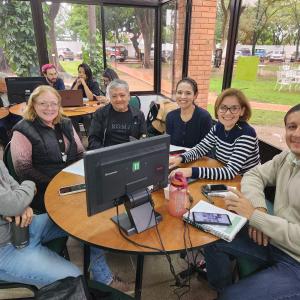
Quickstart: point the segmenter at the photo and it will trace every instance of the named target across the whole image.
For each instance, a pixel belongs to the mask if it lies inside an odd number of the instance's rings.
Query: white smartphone
[[[86,185],[84,184],[75,184],[77,185],[65,186],[60,188],[59,190],[59,194],[61,195],[65,195],[81,192],[86,190]]]

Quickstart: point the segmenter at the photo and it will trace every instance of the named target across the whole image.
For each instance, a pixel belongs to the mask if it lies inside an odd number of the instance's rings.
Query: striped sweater
[[[181,155],[184,164],[198,159],[204,156],[211,150],[215,153],[215,158],[224,164],[224,167],[212,168],[201,167],[199,168],[192,168],[192,178],[200,178],[217,180],[232,179],[238,174],[243,174],[250,169],[260,163],[258,141],[255,130],[250,125],[245,122],[239,122],[229,131],[225,131],[224,127],[219,121],[210,131],[203,140],[189,151]]]

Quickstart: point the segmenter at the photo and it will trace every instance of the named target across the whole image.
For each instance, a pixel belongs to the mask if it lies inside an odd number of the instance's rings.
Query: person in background
[[[212,127],[212,120],[210,114],[205,110],[195,105],[194,102],[198,95],[198,87],[196,81],[190,78],[184,78],[177,83],[176,90],[176,101],[179,107],[179,108],[168,113],[166,119],[166,133],[171,136],[171,144],[173,145],[191,148],[198,144],[205,137]]]
[[[70,261],[66,260],[43,245],[45,243],[56,238],[65,237],[66,233],[57,227],[49,218],[47,214],[33,215],[33,211],[29,206],[34,196],[35,190],[35,183],[31,181],[25,180],[20,184],[11,177],[3,162],[4,161],[0,161],[0,262],[0,279],[9,282],[15,282],[33,285],[40,288],[55,281],[69,276],[76,277],[80,275],[81,271],[74,265]],[[16,222],[16,226],[25,227],[29,226],[29,244],[25,247],[21,249],[15,248],[12,243],[12,222]]]
[[[48,84],[57,90],[65,90],[65,86],[63,81],[62,79],[58,77],[58,73],[56,67],[52,64],[46,64],[42,66],[42,73],[46,80]]]
[[[106,89],[110,82],[116,79],[119,79],[119,77],[117,73],[112,69],[110,68],[106,68],[102,74],[103,85],[105,89],[105,91],[101,91],[102,95],[98,96],[96,96],[96,98],[100,103],[105,105],[109,103],[109,100],[106,94]]]
[[[265,164],[256,166],[244,175],[241,182],[241,192],[232,191],[235,195],[224,200],[228,210],[232,210],[245,217],[249,220],[249,228],[240,232],[234,240],[230,243],[220,240],[204,248],[204,255],[206,260],[207,276],[209,282],[220,294],[219,300],[282,299],[300,299],[300,203],[299,199],[300,187],[300,103],[290,109],[284,117],[285,129],[285,136],[289,151],[283,151]],[[244,258],[264,266],[263,269],[233,284],[232,277],[232,261],[236,258]],[[264,189],[268,186],[276,187],[274,203],[274,214],[270,215],[267,211]]]
[[[182,168],[172,171],[171,176],[174,172],[181,171],[185,177],[209,179],[218,180],[231,179],[239,174],[243,174],[260,163],[259,149],[257,136],[255,130],[247,122],[251,116],[251,110],[249,102],[243,93],[239,89],[230,88],[223,91],[218,97],[215,104],[215,116],[218,120],[217,124],[213,126],[210,131],[200,143],[190,150],[179,156],[170,158],[170,168],[174,168],[180,164],[190,162],[201,158],[214,148],[216,159],[223,163],[224,167],[212,168],[204,167]]]
[[[129,142],[131,137],[138,139],[143,135],[146,134],[146,127],[145,118],[143,112],[136,108],[129,105],[130,96],[128,83],[120,79],[116,79],[109,84],[107,88],[107,93],[111,103],[99,109],[94,113],[90,129],[88,141],[89,141],[88,148],[91,149],[97,149],[102,147],[120,144],[125,142]]]
[[[95,96],[100,96],[101,92],[98,84],[93,78],[92,72],[90,67],[87,64],[83,63],[78,66],[78,77],[73,83],[70,89],[77,90],[79,89],[82,90],[83,96],[84,98],[88,98],[88,100],[96,100]]]
[[[44,196],[47,186],[55,175],[72,163],[82,158],[84,149],[78,136],[72,125],[71,120],[62,116],[61,98],[57,91],[49,86],[39,86],[33,92],[30,97],[25,111],[23,120],[14,126],[11,144],[11,153],[14,166],[17,174],[21,180],[31,180],[35,182],[37,186],[37,194],[31,206],[41,212],[45,212]],[[122,281],[116,276],[112,274],[106,262],[103,250],[91,246],[91,262],[93,262],[91,268],[93,279],[124,291],[130,289],[127,283]]]

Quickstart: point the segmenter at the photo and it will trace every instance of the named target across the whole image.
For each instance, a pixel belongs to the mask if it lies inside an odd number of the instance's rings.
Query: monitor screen
[[[168,181],[168,170],[169,154],[170,136],[166,134],[159,136],[153,137],[112,146],[86,152],[84,155],[84,164],[87,200],[87,214],[89,216],[113,207],[117,198],[145,189],[152,185],[159,188],[167,187]]]
[[[30,95],[35,88],[40,85],[47,85],[47,83],[45,77],[6,77],[5,80],[6,82],[8,99],[10,104],[15,104],[25,102],[27,101]]]

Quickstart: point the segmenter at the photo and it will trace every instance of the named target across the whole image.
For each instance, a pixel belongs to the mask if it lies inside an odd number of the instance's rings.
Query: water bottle
[[[176,217],[180,217],[186,212],[186,208],[188,199],[187,188],[187,181],[185,177],[183,176],[182,172],[176,172],[174,176],[172,176],[170,185],[169,194],[168,211],[171,215]]]
[[[12,241],[13,246],[18,249],[20,249],[26,247],[29,243],[29,226],[25,227],[16,226],[15,219],[13,216],[13,220],[11,223]]]

